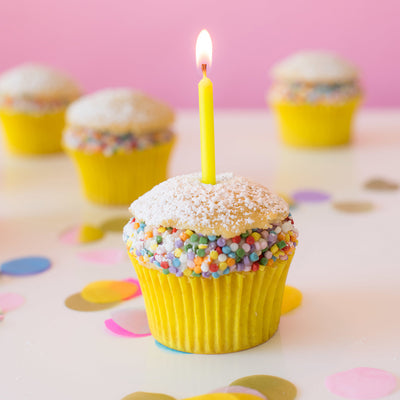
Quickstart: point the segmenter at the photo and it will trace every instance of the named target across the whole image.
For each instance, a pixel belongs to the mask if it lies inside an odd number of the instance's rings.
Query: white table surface
[[[125,395],[138,390],[165,393],[181,398],[197,395],[228,384],[237,378],[253,374],[271,374],[290,380],[298,387],[298,400],[339,399],[325,389],[324,380],[329,374],[361,366],[381,368],[400,376],[400,279],[399,246],[400,192],[381,193],[363,190],[363,183],[370,178],[379,177],[400,181],[400,110],[370,110],[362,112],[357,120],[355,142],[352,147],[318,151],[286,149],[279,144],[271,116],[265,111],[217,111],[215,118],[217,172],[233,171],[255,179],[277,191],[289,193],[299,188],[312,188],[332,193],[333,199],[370,200],[377,206],[373,212],[361,214],[344,214],[333,209],[331,202],[300,205],[293,213],[300,232],[299,245],[287,282],[300,289],[304,297],[302,307],[282,317],[278,333],[267,343],[251,350],[228,355],[208,356],[179,354],[157,348],[152,337],[132,339],[113,336],[104,329],[104,320],[110,317],[111,310],[88,313],[72,311],[64,306],[64,300],[92,281],[106,279],[124,279],[135,274],[127,259],[117,265],[97,265],[82,261],[76,256],[79,250],[123,246],[120,234],[108,234],[102,241],[85,245],[69,246],[59,241],[59,235],[65,228],[85,222],[96,225],[112,216],[128,215],[126,208],[107,208],[90,205],[81,196],[72,162],[64,155],[35,158],[10,157],[0,148],[0,262],[16,257],[35,254],[49,257],[54,263],[49,271],[30,277],[0,276],[0,292],[15,292],[25,296],[26,302],[22,307],[7,314],[0,326],[0,400],[69,400],[74,399],[119,400]],[[171,164],[171,176],[200,170],[199,135],[197,113],[186,111],[179,113],[176,128],[180,136]],[[118,308],[143,307],[143,298],[122,303]],[[399,388],[388,400],[400,398]]]

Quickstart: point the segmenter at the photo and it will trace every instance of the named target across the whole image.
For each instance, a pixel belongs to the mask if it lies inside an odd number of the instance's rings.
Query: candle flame
[[[212,42],[211,37],[207,30],[203,29],[199,34],[197,38],[196,47],[196,60],[197,66],[204,64],[211,65],[212,57]]]

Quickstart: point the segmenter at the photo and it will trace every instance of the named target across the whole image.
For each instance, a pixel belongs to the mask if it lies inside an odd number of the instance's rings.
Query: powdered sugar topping
[[[266,229],[286,218],[289,213],[289,207],[285,201],[265,187],[240,176],[236,176],[230,173],[217,175],[217,183],[213,185],[201,183],[201,174],[192,174],[175,177],[161,183],[132,203],[130,210],[135,218],[141,221],[145,221],[147,225],[156,226],[174,227],[180,229],[191,229],[199,233],[208,235],[212,234],[219,235],[229,238],[242,233],[249,229],[257,228]]]
[[[172,109],[167,105],[154,99],[139,91],[126,88],[118,88],[114,89],[105,89],[83,97],[74,103],[68,108],[67,115],[67,123],[76,127],[96,129],[121,134],[128,132],[132,132],[136,134],[143,134],[160,130],[167,128],[174,121],[174,115]]]
[[[52,68],[43,65],[31,63],[27,63],[14,68],[2,74],[0,78],[0,97],[32,98],[49,99],[49,100],[56,99],[73,100],[79,96],[80,90],[74,81],[69,77],[63,73]]]
[[[333,53],[322,51],[306,51],[297,53],[286,58],[274,66],[272,70],[273,77],[277,80],[294,82],[327,83],[331,83],[350,82],[357,79],[358,75],[358,71],[352,64]]]

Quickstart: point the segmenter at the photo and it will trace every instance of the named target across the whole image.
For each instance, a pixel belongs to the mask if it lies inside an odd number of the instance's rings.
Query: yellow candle
[[[198,83],[199,97],[200,130],[201,140],[201,154],[202,176],[202,183],[214,184],[216,183],[215,170],[215,156],[214,133],[213,93],[213,86],[211,80],[206,75],[204,67],[204,74],[203,79]]]
[[[211,62],[211,57],[212,47],[211,38],[207,31],[203,30],[199,35],[196,46],[196,56],[198,63],[201,62],[203,73],[203,79],[198,83],[199,99],[200,131],[201,137],[201,154],[202,176],[202,182],[209,184],[216,184],[215,165],[214,123],[213,102],[213,86],[211,80],[206,76],[207,64]]]

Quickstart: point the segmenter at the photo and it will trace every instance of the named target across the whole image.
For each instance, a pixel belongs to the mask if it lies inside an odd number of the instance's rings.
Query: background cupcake
[[[69,103],[79,97],[80,90],[74,81],[62,73],[47,66],[36,64],[23,64],[4,73],[0,77],[0,116],[7,145],[11,152],[19,154],[37,154],[57,152],[62,150],[61,141],[65,120],[65,110]]]
[[[133,217],[125,227],[123,236],[128,252],[139,278],[145,301],[151,331],[156,340],[169,347],[186,352],[215,354],[238,351],[255,346],[268,340],[277,330],[280,318],[283,293],[287,274],[297,243],[297,233],[285,201],[265,188],[244,178],[228,174],[218,175],[216,185],[202,184],[200,173],[172,178],[158,185],[134,202],[130,207]]]
[[[174,135],[170,129],[174,119],[174,113],[168,105],[153,99],[138,91],[125,88],[103,90],[81,98],[70,106],[67,113],[67,127],[64,134],[64,144],[67,151],[73,159],[79,171],[84,192],[88,199],[94,202],[104,204],[128,204],[160,182],[166,179],[168,160],[174,141]]]
[[[283,140],[286,144],[296,146],[330,146],[346,144],[350,139],[353,115],[361,99],[361,91],[356,68],[335,54],[317,51],[297,53],[285,59],[273,67],[272,71],[273,83],[268,96],[268,101],[276,113]]]

